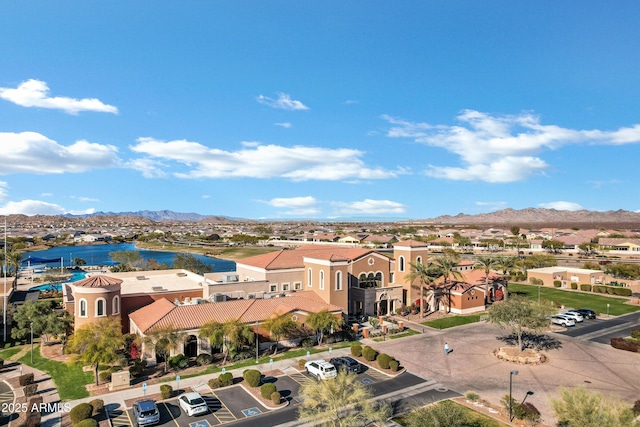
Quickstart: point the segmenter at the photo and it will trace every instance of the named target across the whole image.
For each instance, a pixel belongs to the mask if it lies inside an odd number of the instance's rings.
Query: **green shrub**
[[[300,346],[304,348],[310,348],[314,346],[315,344],[315,340],[312,338],[305,338],[300,341]]]
[[[382,369],[389,369],[390,367],[389,363],[392,359],[389,355],[382,353],[377,356],[376,360],[378,364],[378,366]]]
[[[99,379],[104,382],[110,382],[111,380],[112,373],[108,370],[107,371],[103,371],[99,373]]]
[[[594,285],[592,288],[592,291],[595,293],[605,293],[605,286],[598,285]]]
[[[635,416],[640,416],[640,400],[636,400],[634,403],[633,409],[632,410]]]
[[[471,391],[468,391],[465,395],[466,399],[473,402],[477,401],[479,399],[479,395],[475,392]]]
[[[145,360],[135,359],[133,360],[133,364],[129,369],[130,375],[133,377],[137,377],[141,375],[146,368],[147,366],[147,361]]]
[[[273,383],[265,383],[260,387],[260,391],[261,395],[264,399],[269,399],[271,398],[271,394],[277,391],[277,386]]]
[[[103,412],[104,410],[104,401],[101,399],[95,399],[89,402],[93,409],[93,414],[96,415]]]
[[[225,387],[233,384],[233,379],[234,381],[233,374],[230,372],[226,372],[220,375],[219,374],[218,380],[220,384],[221,387]]]
[[[635,339],[640,339],[640,329],[635,329],[631,331],[631,337]]]
[[[273,404],[280,404],[281,400],[281,396],[280,392],[276,391],[272,393],[270,397]]]
[[[216,389],[222,386],[220,384],[219,378],[213,378],[208,381],[208,386],[212,389]]]
[[[169,366],[173,369],[184,369],[188,367],[189,365],[189,359],[185,356],[183,354],[179,354],[175,356],[174,356],[169,359]]]
[[[533,404],[529,402],[522,403],[524,404],[519,404],[520,408],[521,417],[519,418],[528,421],[530,425],[534,425],[538,424],[541,420],[541,415],[539,411]]]
[[[633,342],[628,341],[623,338],[611,338],[610,341],[611,346],[615,348],[632,352],[640,352],[640,345]]]
[[[196,362],[199,366],[203,366],[211,364],[212,360],[212,356],[209,354],[204,353],[199,355],[196,358]]]
[[[305,363],[306,365],[307,360],[303,359],[299,359],[297,363],[298,368],[303,369],[305,368]]]
[[[374,349],[368,346],[365,346],[362,351],[362,356],[368,361],[375,361],[378,354]]]
[[[75,425],[75,427],[98,427],[99,425],[98,421],[92,418],[88,418]]]
[[[167,384],[162,384],[160,387],[161,396],[162,400],[171,398],[173,395],[173,387]]]
[[[86,419],[90,418],[93,411],[93,407],[87,403],[80,403],[74,407],[70,410],[69,415],[71,421],[73,425],[76,425],[82,421]]]
[[[570,288],[576,290],[578,287],[578,283],[574,282],[571,282],[570,286],[572,287]]]
[[[27,397],[35,395],[37,392],[38,384],[34,383],[35,384],[29,384],[24,387],[24,393]]]
[[[391,370],[391,371],[396,372],[399,370],[400,366],[399,362],[397,360],[393,360],[393,359],[389,362],[389,366]]]
[[[581,284],[580,287],[581,290],[584,291],[591,292],[592,288],[592,285],[590,284]]]
[[[355,357],[359,357],[362,356],[362,351],[363,349],[361,345],[359,344],[352,344],[350,349],[351,351],[351,355]]]
[[[553,283],[554,287],[559,288],[560,288],[562,283],[561,282],[560,280],[554,280]]]
[[[26,386],[26,385],[34,383],[34,374],[32,373],[26,373],[28,374],[24,374],[19,377],[19,385],[22,386]]]
[[[613,288],[613,292],[615,295],[622,296],[631,296],[632,294],[632,290],[629,288],[615,287],[617,288]]]
[[[250,387],[257,387],[260,385],[261,379],[261,372],[257,370],[253,369],[248,369],[243,372],[243,377],[244,379]]]

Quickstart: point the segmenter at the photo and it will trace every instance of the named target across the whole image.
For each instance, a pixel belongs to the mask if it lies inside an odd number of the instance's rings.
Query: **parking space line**
[[[207,395],[202,395],[212,412],[212,413],[218,420],[221,424],[236,421],[237,417],[235,416],[215,393],[211,393],[211,396]],[[211,399],[214,402],[210,402]]]
[[[171,412],[165,402],[161,402],[163,406],[164,406],[166,410],[169,414],[174,422],[178,427],[180,427],[180,426],[176,420],[176,419]]]
[[[112,427],[128,427],[132,426],[132,422],[130,418],[127,409],[123,410],[119,408],[109,411],[109,417]]]
[[[304,385],[312,381],[309,377],[300,372],[294,372],[296,373],[292,373],[288,374],[289,377],[298,383],[302,385]]]
[[[389,379],[389,376],[381,372],[380,372],[373,368],[369,367],[362,375],[367,376],[377,382],[385,381],[385,380]]]

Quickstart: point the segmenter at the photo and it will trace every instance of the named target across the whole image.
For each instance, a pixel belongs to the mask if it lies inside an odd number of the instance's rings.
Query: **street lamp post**
[[[509,419],[511,423],[513,420],[513,408],[512,389],[512,379],[513,375],[518,375],[518,371],[516,370],[511,370],[510,372],[509,397]]]
[[[31,349],[31,364],[33,364],[33,322],[30,322],[30,331]]]
[[[258,363],[259,355],[259,343],[258,330],[258,326],[259,324],[257,320],[255,323],[255,327],[256,345],[256,364]]]
[[[609,317],[609,309],[610,305],[611,304],[607,303],[607,317]]]

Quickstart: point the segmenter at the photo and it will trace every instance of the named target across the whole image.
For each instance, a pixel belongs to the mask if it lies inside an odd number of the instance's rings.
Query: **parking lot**
[[[210,413],[189,418],[180,408],[178,402],[178,397],[157,403],[160,414],[160,425],[175,426],[206,427],[239,421],[243,421],[272,412],[256,400],[256,398],[239,385],[235,385],[211,391],[198,390],[208,405]],[[299,391],[301,386],[309,382],[316,382],[317,380],[305,372],[299,372],[292,368],[283,375],[275,377],[267,377],[262,381],[274,383],[283,398],[289,402],[289,408],[300,403]],[[125,410],[119,409],[109,411],[113,427],[135,426],[133,410],[129,408]],[[388,375],[374,369],[363,366],[363,373],[357,374],[360,382],[366,385],[374,385],[390,379]]]

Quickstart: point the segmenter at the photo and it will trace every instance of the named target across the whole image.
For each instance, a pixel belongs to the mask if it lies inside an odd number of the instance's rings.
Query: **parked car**
[[[567,327],[571,326],[575,326],[575,320],[571,318],[565,316],[559,315],[554,315],[556,316],[552,316],[548,319],[550,319],[551,323]]]
[[[589,319],[595,319],[597,316],[596,312],[590,309],[584,308],[580,308],[575,310],[571,310],[569,311],[574,311],[580,313],[584,318]]]
[[[179,399],[179,404],[182,409],[188,416],[192,416],[210,412],[208,406],[206,402],[199,393],[195,392],[190,392],[182,395]]]
[[[160,415],[155,401],[147,399],[138,401],[133,404],[133,410],[134,418],[133,420],[134,426],[144,426],[155,425],[159,424],[160,419]]]
[[[309,361],[305,363],[305,368],[307,373],[316,377],[317,380],[324,380],[337,377],[337,371],[336,367],[332,364],[323,360],[317,361]]]
[[[338,371],[342,370],[346,372],[361,373],[361,366],[359,362],[354,359],[350,357],[338,357],[330,359],[330,363],[334,365]]]
[[[558,314],[568,317],[569,317],[575,320],[575,322],[579,323],[584,321],[584,317],[579,313],[578,313],[569,310]]]

